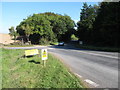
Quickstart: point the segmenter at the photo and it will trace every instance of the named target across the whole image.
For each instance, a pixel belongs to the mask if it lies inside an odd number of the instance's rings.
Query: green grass
[[[109,47],[100,47],[88,45],[78,45],[77,43],[76,47],[83,49],[94,50],[101,51],[114,52],[120,52],[120,49],[119,48]]]
[[[76,76],[69,72],[69,70],[56,58],[53,55],[49,54],[48,57],[49,58],[46,62],[46,67],[43,67],[43,63],[40,57],[37,55],[33,57],[25,58],[23,57],[24,53],[24,50],[14,50],[2,49],[2,83],[2,88],[83,88],[83,86],[80,81]]]
[[[2,49],[0,47],[0,89],[2,89]]]

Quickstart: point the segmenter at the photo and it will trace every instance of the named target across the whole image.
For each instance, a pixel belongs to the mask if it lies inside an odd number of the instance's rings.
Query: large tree
[[[120,18],[120,11],[119,13],[120,6],[120,2],[102,2],[98,4],[100,5],[98,6],[89,6],[85,3],[84,2],[83,9],[81,11],[80,17],[80,21],[78,23],[78,31],[77,33],[79,37],[79,39],[87,43],[88,44],[90,44],[98,46],[107,46],[118,47],[118,38]]]
[[[34,38],[35,39],[35,36],[36,34],[36,39],[37,41],[42,40],[44,40],[41,38],[43,38],[48,41],[50,42],[54,42],[58,40],[64,40],[63,37],[66,33],[71,31],[74,27],[74,23],[69,16],[65,15],[64,16],[59,14],[55,14],[50,12],[45,12],[47,13],[34,14],[21,22],[20,25],[17,26],[17,32],[21,34],[20,35],[30,36],[33,42],[34,40],[35,42]],[[32,37],[34,37],[33,39]]]
[[[98,11],[98,16],[97,16],[95,21],[93,25],[94,29],[93,35],[94,39],[93,37],[94,44],[95,43],[102,46],[118,46],[118,35],[119,31],[120,15],[120,11],[119,13],[120,6],[120,2],[103,2],[101,3],[100,4],[100,9]]]
[[[80,40],[84,41],[86,43],[90,43],[91,34],[93,27],[93,23],[95,20],[96,15],[97,17],[97,12],[98,6],[96,5],[93,6],[89,5],[88,7],[87,3],[83,3],[83,9],[81,9],[80,17],[80,21],[76,24],[78,24],[78,30],[77,34]]]

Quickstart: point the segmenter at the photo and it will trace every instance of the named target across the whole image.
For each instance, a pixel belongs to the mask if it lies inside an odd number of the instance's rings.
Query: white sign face
[[[42,48],[41,53],[42,60],[47,60],[48,58],[48,56],[47,49],[43,49]]]

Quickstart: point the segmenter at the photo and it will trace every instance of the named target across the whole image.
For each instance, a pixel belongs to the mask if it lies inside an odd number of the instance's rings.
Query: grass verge
[[[0,47],[0,90],[2,89],[2,49]]]
[[[0,48],[1,49],[2,49],[2,83],[2,88],[83,88],[83,87],[79,79],[68,71],[68,69],[56,58],[50,54],[49,55],[48,54],[49,58],[46,63],[46,67],[43,67],[43,63],[40,57],[36,56],[24,58],[23,56],[24,54],[24,50],[12,50],[4,49]]]
[[[119,48],[107,47],[100,47],[87,45],[80,45],[76,44],[75,46],[78,48],[91,50],[101,51],[114,52],[120,52],[120,49]]]

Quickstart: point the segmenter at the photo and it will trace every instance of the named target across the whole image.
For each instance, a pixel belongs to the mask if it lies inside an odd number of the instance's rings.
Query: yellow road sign
[[[25,50],[25,56],[30,56],[39,54],[39,53],[38,49],[32,49],[30,50]]]
[[[48,58],[47,49],[43,49],[42,48],[41,53],[42,60],[47,60]]]

